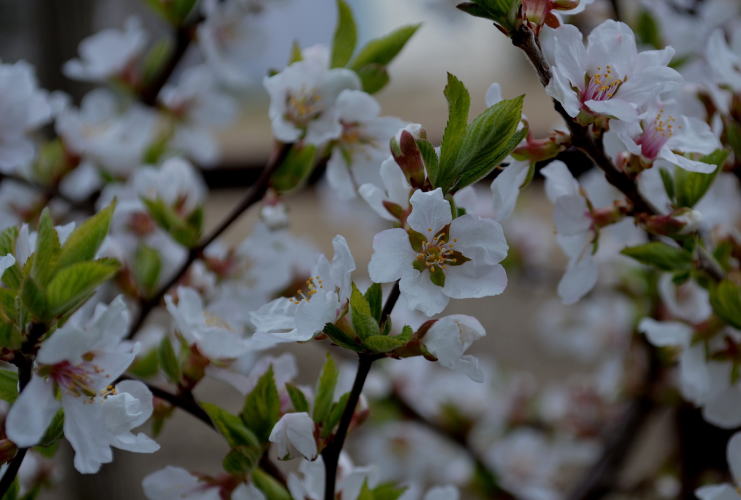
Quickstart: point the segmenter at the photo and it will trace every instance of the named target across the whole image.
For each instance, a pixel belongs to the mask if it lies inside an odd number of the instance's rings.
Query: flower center
[[[312,296],[316,294],[319,290],[324,288],[324,283],[321,277],[315,276],[307,279],[304,285],[294,296],[288,299],[294,304],[299,304],[304,301],[307,302],[311,300]]]
[[[611,65],[607,65],[604,67],[598,66],[596,72],[590,76],[582,93],[580,101],[584,102],[592,100],[599,101],[609,100],[614,96],[619,88],[627,79],[627,77],[622,79],[618,77]]]
[[[288,120],[298,125],[304,126],[317,117],[321,112],[321,96],[317,95],[314,91],[308,91],[303,89],[296,93],[289,93],[286,99],[286,104],[287,108],[286,115]]]
[[[93,377],[104,372],[100,367],[88,362],[77,365],[74,365],[68,361],[63,361],[54,365],[42,367],[39,374],[49,376],[57,385],[69,393],[77,397],[84,396],[92,398],[99,394],[93,386]],[[93,355],[88,355],[91,359]]]
[[[641,146],[641,154],[646,158],[653,161],[674,132],[674,125],[676,118],[670,115],[665,118],[663,108],[657,114],[653,121],[648,123],[643,122],[643,132],[635,142]]]

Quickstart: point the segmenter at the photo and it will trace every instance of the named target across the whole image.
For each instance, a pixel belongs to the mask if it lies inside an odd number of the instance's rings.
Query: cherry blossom
[[[209,478],[202,475],[195,475],[180,467],[169,466],[150,474],[143,479],[142,484],[145,496],[151,500],[265,500],[264,494],[252,484],[246,483],[236,483],[230,478]]]
[[[508,248],[501,226],[496,221],[466,214],[453,220],[449,202],[444,199],[440,188],[430,192],[416,191],[411,198],[412,211],[407,220],[409,228],[405,230],[400,228],[389,229],[376,234],[373,241],[373,253],[369,266],[369,273],[372,281],[381,283],[399,280],[401,292],[410,307],[431,316],[443,310],[451,298],[469,298],[496,295],[502,292],[506,286],[506,273],[499,263],[506,256]]]
[[[422,342],[426,349],[444,366],[453,370],[460,370],[473,380],[479,382],[484,381],[484,376],[476,358],[463,353],[477,340],[485,336],[485,330],[478,320],[470,316],[462,315],[450,315],[437,320],[424,335]]]
[[[299,413],[288,413],[282,416],[280,420],[274,426],[269,437],[270,442],[276,445],[278,456],[284,460],[302,455],[306,460],[314,460],[317,455],[317,448],[314,436],[314,423],[311,417],[305,412]]]
[[[107,307],[99,306],[92,321],[84,328],[70,321],[51,335],[40,347],[32,379],[11,408],[6,421],[7,435],[19,446],[29,447],[39,442],[56,412],[61,408],[65,412],[64,433],[75,451],[74,463],[77,470],[83,473],[96,473],[101,465],[113,461],[111,447],[139,453],[152,453],[160,447],[143,433],[134,434],[130,431],[148,420],[152,412],[152,395],[143,383],[136,381],[125,381],[112,385],[133,361],[138,348],[136,344],[121,342],[128,330],[128,313],[122,298],[118,297]],[[61,394],[61,399],[56,399],[55,392]]]

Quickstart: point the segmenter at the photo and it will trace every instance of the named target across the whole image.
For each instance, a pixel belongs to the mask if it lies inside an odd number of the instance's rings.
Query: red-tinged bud
[[[640,214],[638,217],[638,222],[649,232],[653,234],[667,236],[675,236],[681,234],[687,223],[671,215],[652,215]]]
[[[426,177],[423,160],[415,139],[413,135],[404,129],[401,134],[400,140],[398,146],[398,153],[395,149],[393,140],[391,146],[392,154],[396,162],[401,168],[410,184],[414,188],[419,188],[423,186]]]
[[[616,201],[612,207],[594,210],[590,214],[595,228],[602,228],[616,223],[622,220],[625,216],[628,210],[627,204]]]
[[[549,137],[541,139],[536,139],[529,132],[524,144],[516,148],[513,152],[513,156],[519,160],[528,160],[532,162],[538,162],[547,160],[555,157],[569,146],[570,142],[570,135],[562,131],[553,131]]]
[[[542,26],[545,23],[546,17],[551,11],[551,0],[522,0],[521,7],[521,15],[523,20],[528,22],[536,27]]]
[[[156,225],[148,213],[143,211],[139,211],[129,215],[128,225],[129,229],[136,235],[142,237],[146,236],[155,231]]]

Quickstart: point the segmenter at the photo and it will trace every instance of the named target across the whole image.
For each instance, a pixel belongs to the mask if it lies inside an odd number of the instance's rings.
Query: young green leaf
[[[316,385],[315,390],[315,397],[313,413],[313,419],[318,424],[323,424],[328,417],[334,397],[334,393],[337,382],[339,376],[339,372],[333,359],[328,353],[326,360]]]
[[[95,261],[78,262],[67,266],[58,271],[49,284],[47,294],[49,311],[52,316],[62,315],[72,310],[80,305],[94,292],[96,288],[115,274],[119,268],[119,263],[112,259],[100,259]]]
[[[357,41],[357,30],[353,14],[351,9],[345,0],[337,0],[337,4],[338,18],[332,45],[332,51],[330,61],[330,67],[333,68],[345,66],[351,59],[355,49]]]
[[[293,146],[283,162],[277,169],[271,179],[271,184],[273,188],[282,193],[288,192],[294,189],[303,183],[308,177],[315,166],[316,146],[310,145],[304,145],[302,146]]]
[[[160,343],[157,351],[159,364],[167,378],[170,382],[176,385],[180,383],[182,377],[180,362],[171,342],[168,337],[164,337]]]
[[[176,213],[175,210],[160,199],[150,199],[142,198],[142,201],[146,207],[150,215],[161,228],[167,232],[179,243],[189,248],[193,247],[199,242],[200,236],[199,231]]]
[[[295,386],[287,383],[285,386],[291,400],[295,412],[309,412],[310,408],[308,400],[302,390]]]
[[[710,301],[714,311],[722,319],[735,328],[741,328],[741,287],[737,284],[729,280],[724,280],[711,288]]]
[[[14,402],[18,395],[18,377],[16,372],[8,370],[0,369],[0,400],[6,401],[10,403]]]
[[[374,335],[363,339],[363,342],[366,347],[372,351],[378,353],[384,353],[392,351],[406,344],[406,341],[397,337],[399,336]]]
[[[231,448],[248,447],[255,447],[261,450],[261,446],[258,439],[244,424],[240,418],[230,413],[216,405],[209,403],[201,403],[200,405],[208,415],[214,425],[215,429],[224,437],[227,443]]]
[[[692,262],[692,254],[684,249],[671,246],[661,242],[650,242],[645,244],[631,247],[624,248],[621,253],[642,263],[666,271],[678,271],[690,269]]]
[[[517,131],[521,120],[524,95],[514,99],[501,101],[483,112],[468,126],[453,168],[452,186],[446,186],[442,189],[461,189],[476,182],[490,173],[497,165],[503,161],[520,142],[527,133],[525,129]]]
[[[46,296],[41,288],[36,283],[29,275],[23,282],[20,295],[22,302],[26,309],[30,312],[32,316],[38,319],[48,319],[49,315],[49,303]]]
[[[701,161],[705,163],[716,165],[716,169],[711,173],[706,174],[697,172],[692,172],[679,168],[674,170],[673,183],[673,197],[677,206],[684,207],[692,207],[699,202],[709,189],[720,171],[728,155],[728,151],[724,150],[716,150],[716,151],[702,158]]]
[[[251,472],[251,478],[256,487],[264,494],[267,500],[292,500],[291,496],[284,486],[271,476],[258,467]]]
[[[368,301],[353,283],[350,301],[351,316],[353,327],[357,335],[362,339],[366,337],[380,334],[380,329],[378,323],[374,318]]]
[[[428,141],[424,139],[417,139],[417,145],[420,151],[427,175],[430,181],[435,186],[438,180],[439,162],[438,156],[433,145]]]
[[[273,365],[260,377],[255,387],[246,397],[240,416],[247,427],[251,429],[262,442],[268,442],[271,430],[280,417],[280,399],[274,378]]]
[[[115,201],[107,207],[88,219],[73,231],[62,246],[57,265],[59,269],[80,262],[93,260],[96,254],[108,232],[111,218],[115,209]]]
[[[373,94],[379,91],[389,83],[390,77],[386,68],[386,67],[379,64],[371,63],[373,64],[368,64],[355,71],[361,83],[362,89],[365,93]]]
[[[370,41],[362,48],[349,65],[350,68],[356,71],[369,64],[378,64],[384,66],[388,65],[398,54],[421,25],[417,24],[402,27],[382,37]]]
[[[382,288],[379,283],[374,283],[369,286],[364,295],[369,306],[370,313],[373,318],[380,322],[383,303]]]
[[[58,235],[48,209],[49,208],[45,208],[40,217],[37,231],[36,248],[31,270],[31,275],[42,287],[46,285],[54,272],[61,247]]]
[[[455,160],[459,153],[466,131],[470,106],[470,94],[462,82],[452,74],[448,73],[448,78],[444,93],[448,103],[448,119],[442,138],[438,177],[436,185],[444,184],[451,184],[455,176]]]
[[[333,430],[338,424],[345,409],[350,393],[344,393],[335,404],[333,403],[329,416],[322,428],[322,437],[326,437],[330,435]]]
[[[145,295],[149,296],[156,290],[162,267],[162,261],[159,252],[155,249],[142,243],[137,249],[134,258],[133,274],[137,283]]]
[[[362,346],[356,341],[358,340],[335,325],[331,323],[327,323],[322,331],[330,338],[330,340],[338,346],[358,352],[362,350]]]

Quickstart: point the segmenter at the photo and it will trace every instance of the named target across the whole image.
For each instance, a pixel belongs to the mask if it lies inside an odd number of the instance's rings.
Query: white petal
[[[638,329],[645,334],[651,344],[658,347],[675,346],[688,346],[691,339],[692,333],[692,328],[683,323],[675,322],[660,322],[650,318],[644,318],[639,324]]]
[[[428,192],[424,192],[419,190],[415,191],[410,200],[412,207],[412,211],[407,221],[411,228],[429,238],[446,225],[451,222],[452,218],[450,203],[444,199],[441,188]]]
[[[545,184],[546,194],[549,200],[553,203],[561,196],[575,195],[579,193],[579,184],[569,170],[565,163],[559,160],[551,161],[545,168],[541,169],[541,173],[546,179]]]
[[[560,281],[558,285],[558,294],[561,298],[564,304],[572,304],[576,302],[593,288],[597,281],[598,277],[598,268],[594,259],[591,254],[587,254],[579,258],[571,259],[565,273]]]
[[[727,462],[735,484],[741,484],[741,433],[736,432],[729,441],[727,447]]]
[[[459,266],[450,266],[445,270],[446,278],[442,291],[449,297],[458,299],[469,298],[477,298],[497,295],[503,292],[507,284],[506,272],[500,264],[480,264],[475,261],[469,261]]]
[[[29,447],[38,443],[43,436],[54,415],[60,407],[59,401],[55,399],[54,394],[53,384],[38,376],[34,375],[29,383],[24,389],[16,400],[8,413],[5,425],[7,434],[11,441],[20,447]]]
[[[269,437],[269,441],[276,445],[279,457],[284,459],[291,456],[294,450],[307,459],[311,460],[315,459],[317,454],[316,442],[314,436],[314,423],[310,416],[305,412],[299,413],[289,413],[284,415],[275,425]]]
[[[490,187],[492,194],[494,213],[495,219],[500,222],[508,218],[514,210],[519,194],[520,188],[528,174],[529,166],[529,162],[525,161],[517,161],[512,163],[507,167],[495,178]]]
[[[400,291],[409,308],[418,310],[428,316],[434,315],[440,312],[447,306],[449,299],[447,295],[443,292],[443,288],[438,286],[431,282],[429,272],[420,273],[414,270],[414,274],[402,277],[400,281]]]
[[[455,249],[461,251],[463,255],[473,260],[478,264],[496,264],[503,260],[508,252],[508,247],[501,224],[493,220],[467,214],[452,221],[450,228],[450,239]]]
[[[399,228],[395,228],[382,231],[376,234],[373,239],[373,253],[368,268],[370,278],[373,282],[380,283],[391,282],[410,274],[413,270],[412,265],[416,255],[410,244],[407,232]]]

